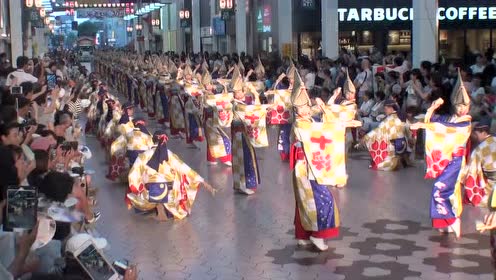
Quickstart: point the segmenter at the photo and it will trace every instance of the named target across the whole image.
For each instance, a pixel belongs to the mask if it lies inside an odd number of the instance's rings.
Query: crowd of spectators
[[[73,254],[85,242],[91,241],[98,245],[107,242],[95,237],[90,225],[96,223],[100,216],[99,212],[93,210],[96,203],[96,188],[91,185],[91,175],[84,170],[85,160],[91,157],[91,152],[85,145],[84,129],[85,123],[83,100],[90,94],[102,88],[95,74],[89,74],[85,67],[68,58],[71,53],[59,53],[57,56],[31,59],[22,55],[16,59],[17,69],[12,68],[5,54],[0,54],[0,206],[0,220],[5,221],[8,215],[6,207],[6,194],[8,189],[17,188],[21,189],[35,188],[38,201],[37,225],[32,229],[25,231],[9,228],[4,225],[0,231],[0,279],[89,279],[85,271],[74,258]],[[43,219],[55,222],[55,231],[51,240],[42,247],[35,245],[40,233],[51,235],[40,227],[47,224]],[[50,213],[51,206],[71,214],[72,220],[55,219]],[[123,279],[136,279],[136,271],[133,267],[124,272]],[[50,81],[49,74],[56,78]]]

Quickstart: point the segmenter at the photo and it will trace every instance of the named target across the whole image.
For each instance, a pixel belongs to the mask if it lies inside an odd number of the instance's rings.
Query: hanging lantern
[[[187,20],[188,19],[190,18],[190,14],[189,10],[185,10],[184,12],[184,16]]]
[[[46,15],[46,11],[43,7],[41,10],[40,8],[40,15],[43,19]]]
[[[50,22],[50,18],[46,17],[45,20],[44,19],[46,25],[49,25],[51,21]]]
[[[42,7],[43,3],[42,2],[44,1],[40,0],[35,0],[34,3],[36,8],[38,8]]]
[[[34,0],[26,0],[25,3],[26,7],[33,7],[34,3]]]

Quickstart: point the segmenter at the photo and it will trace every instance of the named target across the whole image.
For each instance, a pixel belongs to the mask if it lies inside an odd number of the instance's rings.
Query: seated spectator
[[[375,102],[374,98],[374,94],[372,91],[368,91],[364,96],[364,101],[360,107],[359,112],[358,112],[360,117],[368,117],[371,112],[373,105],[374,107]]]
[[[100,217],[100,213],[98,212],[93,213],[90,209],[86,195],[79,178],[72,178],[68,173],[55,172],[51,171],[46,174],[42,180],[39,187],[39,192],[45,195],[47,199],[59,202],[65,202],[70,197],[76,198],[78,202],[75,208],[84,214],[85,218],[85,223],[89,224],[97,221]],[[61,223],[59,232],[59,226],[57,223],[57,227],[56,240],[64,240],[70,233],[70,224]]]
[[[11,145],[20,146],[22,142],[23,139],[22,134],[19,129],[20,125],[15,122],[11,122],[13,123],[5,124],[1,124],[0,127],[0,140],[3,145]]]
[[[66,135],[67,130],[72,124],[72,119],[69,113],[65,112],[57,112],[55,117],[54,132],[56,136],[65,137]]]
[[[30,146],[32,150],[40,150],[47,151],[47,152],[52,148],[56,147],[57,145],[56,135],[52,131],[48,130],[44,130],[42,131],[41,131],[38,138],[34,139]]]
[[[485,90],[482,84],[482,78],[483,78],[481,73],[477,73],[472,76],[472,80],[471,82],[472,86],[471,87],[472,89],[470,93],[471,97],[472,100],[476,99],[478,96],[482,95],[482,97],[485,93]]]
[[[34,150],[36,166],[33,171],[29,174],[27,179],[30,186],[40,186],[42,182],[44,176],[48,173],[49,169],[49,154],[47,151],[41,150]]]
[[[373,107],[372,106],[371,111],[368,117],[366,117],[362,118],[362,122],[363,124],[361,128],[361,135],[370,131],[378,126],[381,121],[385,118],[384,112],[384,108],[385,94],[382,92],[377,92],[375,96],[375,103]]]

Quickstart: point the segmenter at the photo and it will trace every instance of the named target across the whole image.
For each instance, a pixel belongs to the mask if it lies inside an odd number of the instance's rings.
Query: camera
[[[10,89],[10,91],[12,95],[21,94],[23,93],[22,88],[23,87],[17,86],[12,86]]]
[[[113,265],[118,274],[123,275],[124,275],[126,271],[127,271],[129,267],[129,263],[127,259],[126,261],[125,259],[123,260],[119,260],[114,262]]]
[[[72,173],[79,175],[81,178],[84,175],[85,171],[84,172],[84,167],[73,167],[71,171],[72,171]]]
[[[24,121],[22,125],[25,126],[37,126],[36,120],[32,119],[27,119],[29,120]]]

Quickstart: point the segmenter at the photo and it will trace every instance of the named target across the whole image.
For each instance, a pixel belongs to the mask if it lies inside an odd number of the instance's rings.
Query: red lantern
[[[26,7],[33,7],[34,3],[34,0],[26,0],[25,3]]]

